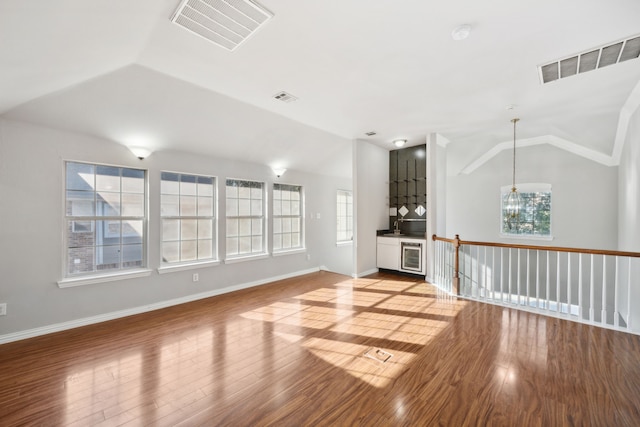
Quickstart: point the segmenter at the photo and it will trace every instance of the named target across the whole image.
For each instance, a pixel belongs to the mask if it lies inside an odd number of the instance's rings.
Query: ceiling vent
[[[371,132],[366,132],[365,135],[368,136],[372,136],[376,135],[376,132],[374,131],[369,131]]]
[[[182,0],[171,21],[187,30],[212,42],[230,51],[233,51],[271,19],[273,14],[260,5],[249,0]]]
[[[289,93],[288,93],[284,91],[280,91],[272,97],[283,102],[289,103],[297,100],[298,98]]]
[[[560,79],[629,60],[638,58],[640,55],[640,36],[635,36],[630,38],[607,45],[600,48],[592,49],[567,58],[561,59],[539,67],[539,71],[542,83],[548,83]]]

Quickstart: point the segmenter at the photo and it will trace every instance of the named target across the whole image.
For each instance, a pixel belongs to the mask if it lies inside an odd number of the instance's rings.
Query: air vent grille
[[[277,93],[272,97],[283,102],[289,103],[290,102],[296,101],[298,98],[289,93],[288,93],[284,91],[281,91]]]
[[[189,31],[231,51],[233,51],[264,25],[272,18],[273,14],[260,5],[249,0],[182,0],[171,21]]]
[[[637,58],[640,56],[640,36],[635,36],[624,40],[613,43],[594,50],[592,49],[579,54],[548,63],[539,67],[540,76],[543,83],[548,83],[553,81],[618,63]]]

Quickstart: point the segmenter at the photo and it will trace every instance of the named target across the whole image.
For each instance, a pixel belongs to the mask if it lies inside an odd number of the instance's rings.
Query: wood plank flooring
[[[325,271],[166,309],[0,346],[0,425],[85,426],[147,425],[168,426],[433,426],[495,425],[502,426],[640,426],[640,337],[520,311],[457,299],[441,294],[432,285],[407,277],[380,273],[358,280]]]

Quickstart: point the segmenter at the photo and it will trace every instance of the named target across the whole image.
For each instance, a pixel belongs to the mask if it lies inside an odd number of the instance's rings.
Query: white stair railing
[[[463,241],[457,235],[454,240],[434,236],[434,284],[446,292],[466,298],[528,310],[585,323],[636,333],[640,333],[640,306],[633,306],[632,300],[640,301],[640,253],[540,246],[512,245],[496,243]]]

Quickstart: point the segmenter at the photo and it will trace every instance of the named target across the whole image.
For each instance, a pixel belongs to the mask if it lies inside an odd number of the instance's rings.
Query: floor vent
[[[292,102],[297,100],[298,98],[289,93],[288,93],[284,91],[279,92],[273,96],[273,98],[287,103]]]
[[[191,32],[230,51],[234,51],[238,47],[272,18],[273,14],[260,5],[249,0],[183,0],[172,17],[171,21]]]
[[[378,348],[371,348],[365,352],[364,355],[366,357],[374,360],[378,362],[383,363],[387,362],[392,356],[392,354]]]
[[[560,79],[622,62],[633,59],[637,59],[640,55],[640,36],[635,36],[596,49],[592,49],[563,59],[557,60],[539,67],[539,71],[542,83],[548,83]]]

